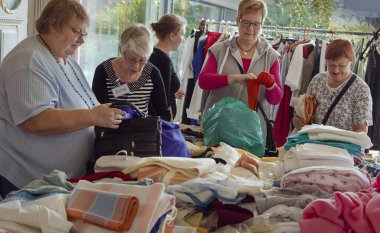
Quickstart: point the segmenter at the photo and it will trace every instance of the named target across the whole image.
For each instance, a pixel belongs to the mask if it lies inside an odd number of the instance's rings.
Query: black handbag
[[[273,127],[274,121],[269,119],[265,113],[259,101],[258,102],[258,107],[260,111],[261,111],[266,124],[266,130],[267,128],[266,134],[266,138],[265,155],[268,156],[278,156],[278,152],[275,141],[274,135],[274,131]]]
[[[114,155],[120,151],[125,150],[130,155],[140,157],[162,156],[161,149],[162,142],[161,137],[161,125],[159,116],[149,116],[140,111],[138,107],[128,101],[121,101],[111,106],[125,110],[128,105],[137,114],[137,118],[123,120],[118,129],[114,129],[95,126],[95,157],[98,158],[104,155]]]

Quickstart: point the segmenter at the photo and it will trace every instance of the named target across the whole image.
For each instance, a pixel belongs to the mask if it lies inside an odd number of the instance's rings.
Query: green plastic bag
[[[248,108],[246,104],[234,98],[231,97],[222,99],[207,111],[204,123],[204,141],[207,146],[224,142],[234,147],[242,148],[246,148],[249,152],[261,157],[265,152],[263,130],[259,116],[256,112]]]

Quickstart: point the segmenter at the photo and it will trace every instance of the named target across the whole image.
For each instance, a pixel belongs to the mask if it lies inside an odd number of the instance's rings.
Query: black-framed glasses
[[[128,63],[132,65],[138,64],[140,67],[143,66],[147,63],[147,59],[146,58],[142,58],[138,60],[131,58],[126,55],[128,54],[124,52],[123,55],[127,63]]]
[[[81,37],[86,37],[88,34],[88,32],[84,32],[76,30],[75,28],[69,25],[70,28],[74,35],[75,34],[78,38]]]
[[[240,18],[240,22],[243,26],[248,28],[248,27],[252,25],[254,29],[255,28],[256,29],[257,28],[261,28],[262,24],[262,22],[252,22],[248,20],[243,20],[245,19]]]

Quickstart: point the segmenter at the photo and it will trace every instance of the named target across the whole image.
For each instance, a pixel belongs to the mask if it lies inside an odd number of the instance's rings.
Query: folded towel
[[[135,196],[119,194],[94,190],[84,189],[75,189],[72,194],[68,202],[66,210],[68,217],[85,220],[86,221],[103,227],[118,231],[129,230],[134,220],[138,210],[139,204],[139,200]]]

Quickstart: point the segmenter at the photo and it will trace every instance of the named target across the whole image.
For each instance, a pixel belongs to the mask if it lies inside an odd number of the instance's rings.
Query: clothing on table
[[[20,42],[5,58],[0,67],[0,131],[3,136],[0,139],[0,175],[19,188],[40,177],[51,172],[52,168],[64,171],[69,178],[83,176],[86,171],[86,165],[93,155],[94,135],[93,127],[84,128],[80,130],[56,135],[49,137],[43,137],[20,129],[18,125],[50,108],[63,109],[89,109],[99,104],[89,86],[82,71],[74,59],[68,57],[65,64],[60,63],[53,57],[48,49],[40,43],[38,36],[33,35]],[[19,174],[14,176],[9,174]]]
[[[157,48],[154,48],[153,52],[149,60],[152,64],[158,68],[160,72],[164,83],[168,106],[171,107],[173,114],[173,120],[176,115],[177,111],[176,100],[175,93],[179,90],[180,86],[180,81],[174,69],[174,66],[172,61],[168,54],[161,50]]]
[[[370,89],[361,77],[356,79],[343,96],[333,110],[326,124],[334,127],[351,131],[353,125],[366,124],[371,127],[372,123],[372,99]],[[336,97],[346,84],[347,81],[336,88],[329,87],[327,83],[327,73],[321,73],[312,78],[306,93],[315,96],[319,104],[315,112],[312,123],[321,124],[329,108],[332,104]]]
[[[170,115],[166,98],[165,88],[159,71],[153,64],[149,62],[145,65],[141,77],[136,82],[125,84],[129,87],[129,92],[118,97],[114,96],[112,89],[116,88],[124,84],[118,79],[112,67],[112,60],[116,58],[111,58],[98,65],[95,71],[92,87],[97,99],[101,103],[109,103],[126,100],[134,104],[143,112],[147,114],[151,113],[148,108],[150,102],[155,110],[155,115],[159,116],[166,121],[170,121]]]

